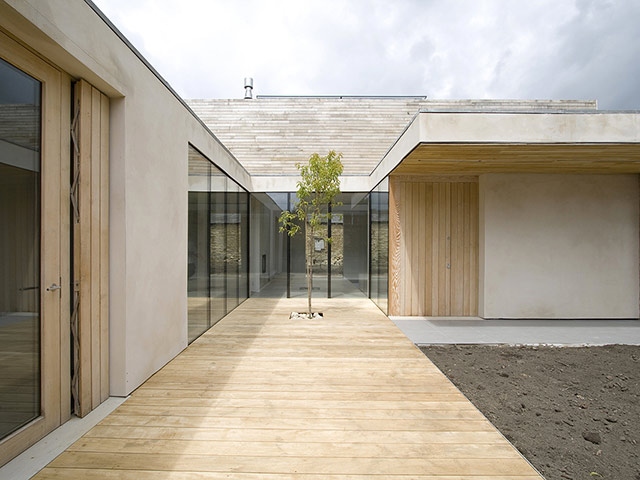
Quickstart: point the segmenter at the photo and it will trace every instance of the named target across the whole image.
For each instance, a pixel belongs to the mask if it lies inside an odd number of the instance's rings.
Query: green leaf
[[[283,211],[279,219],[281,233],[285,232],[292,237],[302,230],[306,232],[305,251],[305,260],[307,264],[307,276],[312,270],[313,265],[309,265],[311,257],[308,253],[310,235],[319,228],[322,224],[327,223],[331,216],[328,212],[328,205],[342,205],[342,202],[334,202],[336,196],[340,194],[340,176],[343,172],[342,154],[331,150],[325,157],[315,153],[309,157],[307,164],[297,163],[296,166],[300,173],[300,179],[297,183],[297,200],[292,211]],[[311,310],[311,292],[308,288],[309,310]],[[324,237],[327,242],[331,243],[330,237]]]

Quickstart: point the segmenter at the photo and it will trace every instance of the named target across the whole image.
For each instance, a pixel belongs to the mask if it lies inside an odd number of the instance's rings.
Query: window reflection
[[[288,209],[288,193],[256,193],[251,195],[250,251],[250,282],[251,296],[261,297],[278,298],[287,296],[287,256],[289,239],[280,229],[278,219],[283,210]]]
[[[248,243],[249,221],[248,202],[249,194],[193,147],[189,145],[189,163],[188,264],[188,338],[190,343],[248,297],[248,265],[249,247]]]
[[[331,231],[333,240],[331,244],[331,297],[356,296],[367,295],[368,290],[368,194],[360,192],[356,193],[341,193],[335,201],[343,204],[332,206]]]
[[[226,239],[225,260],[226,275],[227,295],[227,310],[231,310],[237,306],[239,301],[238,297],[239,293],[240,237],[240,229],[239,227],[240,219],[238,199],[239,195],[239,188],[236,184],[229,182],[226,193],[225,230]]]
[[[364,192],[340,194],[335,202],[343,205],[333,205],[331,220],[323,223],[317,231],[311,244],[313,251],[313,296],[318,298],[337,297],[361,297],[368,293],[368,194]],[[251,296],[276,298],[285,297],[307,297],[305,250],[305,238],[302,232],[291,238],[279,231],[278,219],[283,210],[292,210],[297,200],[296,192],[256,193],[251,195],[251,264],[250,274]],[[331,228],[332,243],[324,240]]]
[[[388,178],[384,179],[370,194],[370,280],[371,284],[370,293],[370,297],[379,307],[383,312],[387,313],[388,305],[388,286],[389,218],[389,211]]]
[[[6,62],[0,60],[0,351],[2,355],[0,365],[0,440],[40,415],[40,151],[41,83]]]

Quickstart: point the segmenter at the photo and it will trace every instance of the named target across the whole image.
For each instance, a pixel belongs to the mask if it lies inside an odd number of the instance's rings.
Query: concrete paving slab
[[[451,320],[422,318],[390,317],[410,340],[419,345],[436,344],[543,344],[566,345],[594,345],[617,344],[640,345],[640,320],[636,319],[621,320],[617,319],[605,320],[600,319],[586,320],[552,320],[520,319],[488,320],[476,318]]]

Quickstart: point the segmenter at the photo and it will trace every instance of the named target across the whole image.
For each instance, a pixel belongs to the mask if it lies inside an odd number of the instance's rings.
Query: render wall
[[[28,46],[75,78],[84,78],[110,97],[111,108],[110,129],[110,383],[111,395],[127,395],[187,346],[187,232],[188,190],[187,173],[188,143],[192,144],[245,187],[249,185],[249,176],[229,153],[90,7],[83,0],[52,0],[45,2],[32,2],[24,0],[9,0],[4,4],[0,3],[0,25]]]
[[[480,176],[480,316],[487,318],[637,318],[639,291],[639,191],[637,175],[556,175],[534,174],[489,174]]]

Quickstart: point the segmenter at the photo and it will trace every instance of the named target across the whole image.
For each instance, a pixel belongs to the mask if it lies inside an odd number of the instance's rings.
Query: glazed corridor
[[[307,294],[304,235],[289,236],[280,231],[279,217],[284,210],[293,211],[297,202],[296,192],[249,193],[196,149],[189,145],[188,270],[188,341],[193,341],[249,297],[274,298],[305,298]],[[388,179],[386,179],[370,192],[342,192],[331,207],[330,216],[317,233],[313,242],[313,298],[371,298],[386,314],[388,293],[389,211]]]

